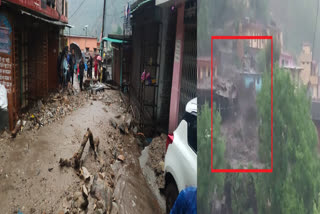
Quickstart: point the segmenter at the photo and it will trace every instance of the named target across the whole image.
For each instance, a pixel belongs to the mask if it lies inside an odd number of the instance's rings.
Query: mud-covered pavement
[[[4,138],[0,139],[0,201],[1,213],[12,213],[20,211],[24,213],[63,213],[70,210],[75,203],[77,193],[83,192],[82,185],[86,186],[90,192],[92,181],[85,183],[77,174],[76,170],[67,167],[61,168],[59,164],[59,158],[70,158],[79,149],[82,138],[88,127],[92,132],[94,137],[100,137],[99,151],[100,162],[94,158],[93,152],[89,150],[89,142],[85,148],[82,157],[84,167],[88,169],[92,179],[96,178],[101,180],[110,192],[106,191],[110,204],[106,201],[102,209],[98,202],[100,198],[89,193],[87,210],[78,209],[78,213],[90,213],[108,210],[112,213],[163,213],[156,198],[150,189],[143,174],[139,164],[140,149],[132,134],[121,134],[119,129],[112,127],[109,121],[111,117],[119,124],[126,119],[125,106],[120,97],[118,91],[108,90],[97,95],[100,99],[90,99],[86,91],[73,96],[86,96],[84,105],[62,119],[54,122],[37,130],[24,131],[14,139]],[[120,154],[124,157],[123,161],[117,158]]]

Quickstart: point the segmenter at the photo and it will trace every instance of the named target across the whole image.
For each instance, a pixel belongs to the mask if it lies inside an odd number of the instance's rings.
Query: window
[[[87,46],[86,48],[86,52],[89,52],[89,48]]]
[[[196,154],[197,152],[197,119],[196,115],[189,113],[186,112],[184,118],[184,119],[187,123],[187,130],[188,144]]]

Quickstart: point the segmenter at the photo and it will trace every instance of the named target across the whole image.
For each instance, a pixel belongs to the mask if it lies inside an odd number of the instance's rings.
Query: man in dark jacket
[[[57,63],[57,71],[59,83],[59,90],[61,90],[63,82],[62,70],[61,69],[62,59],[63,55],[62,57],[62,52],[60,52],[58,56]]]
[[[69,70],[70,80],[72,84],[73,87],[74,72],[74,67],[76,63],[75,55],[74,50],[73,48],[72,51],[72,52],[69,59],[70,71]]]
[[[92,78],[92,72],[93,64],[93,60],[91,55],[89,55],[88,66],[87,76],[88,78]]]
[[[82,56],[80,63],[79,64],[79,70],[80,84],[80,89],[82,92],[82,87],[83,81],[84,71],[85,69],[84,60]]]

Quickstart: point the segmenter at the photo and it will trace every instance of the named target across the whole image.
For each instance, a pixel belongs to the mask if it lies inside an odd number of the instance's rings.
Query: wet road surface
[[[70,158],[80,146],[80,142],[88,127],[92,130],[93,136],[98,136],[100,139],[100,153],[102,158],[108,163],[108,159],[113,158],[110,151],[118,142],[122,143],[126,158],[123,164],[117,161],[112,165],[115,175],[114,184],[115,182],[114,199],[117,201],[120,213],[162,213],[156,198],[148,186],[140,168],[138,157],[140,155],[138,147],[131,138],[131,136],[121,136],[118,130],[112,128],[109,123],[109,119],[122,112],[121,111],[118,92],[114,91],[107,91],[109,98],[113,99],[111,105],[107,106],[101,101],[90,101],[63,119],[41,128],[37,131],[28,131],[22,133],[12,140],[0,140],[0,201],[1,213],[13,213],[19,210],[25,213],[57,213],[63,209],[62,201],[66,197],[79,189],[80,179],[76,174],[74,170],[70,168],[60,168],[58,163],[60,158]],[[84,164],[92,174],[99,170],[99,165],[88,151],[89,145],[85,149],[82,157]],[[107,107],[108,111],[103,110]]]

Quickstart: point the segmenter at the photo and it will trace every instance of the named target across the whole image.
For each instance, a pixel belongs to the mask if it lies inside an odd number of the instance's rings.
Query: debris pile
[[[161,134],[161,136],[159,136],[153,139],[149,147],[149,157],[147,163],[154,171],[157,178],[157,185],[160,187],[164,187],[165,182],[164,177],[164,161],[166,145],[166,140],[167,136],[165,134]]]
[[[19,132],[24,130],[29,131],[34,129],[38,129],[41,127],[59,120],[69,114],[73,111],[77,109],[85,103],[85,100],[88,95],[86,94],[77,94],[77,96],[73,96],[77,93],[74,90],[70,89],[68,91],[61,93],[52,94],[46,99],[38,100],[28,112],[21,115],[14,129],[11,133],[12,137],[16,137]]]
[[[94,152],[95,158],[99,157],[99,153],[98,149],[99,145],[99,138],[94,138],[92,133],[90,129],[88,128],[84,136],[79,149],[70,159],[60,159],[59,163],[61,167],[72,167],[76,170],[77,174],[82,181],[79,186],[78,190],[74,193],[72,197],[68,197],[64,199],[63,208],[64,206],[64,213],[79,213],[83,212],[92,213],[112,213],[110,212],[117,213],[117,205],[113,199],[113,194],[114,182],[113,184],[114,175],[113,171],[110,165],[117,159],[120,163],[125,161],[125,158],[123,154],[118,155],[118,150],[122,151],[120,147],[122,146],[118,144],[116,146],[120,148],[114,148],[118,157],[114,157],[110,163],[106,163],[101,159],[99,160],[100,166],[99,172],[94,175],[91,174],[87,168],[83,166],[81,158],[85,147],[88,140],[90,144],[90,149]]]

